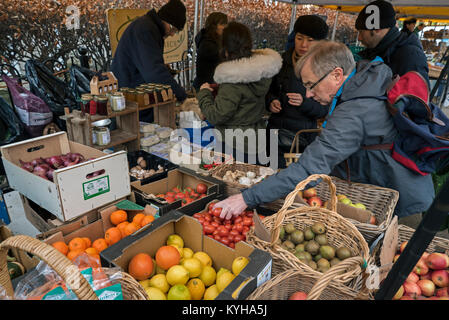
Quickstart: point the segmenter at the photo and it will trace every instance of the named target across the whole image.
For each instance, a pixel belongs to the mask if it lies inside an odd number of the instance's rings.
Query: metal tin
[[[95,127],[105,127],[111,124],[111,119],[105,119],[97,121],[96,121],[92,123],[92,126]]]

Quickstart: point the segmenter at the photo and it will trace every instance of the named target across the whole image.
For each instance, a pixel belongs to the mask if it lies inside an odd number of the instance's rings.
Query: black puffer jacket
[[[283,64],[281,70],[273,79],[267,98],[267,109],[271,102],[276,99],[280,101],[282,108],[281,112],[271,114],[269,121],[270,128],[285,129],[295,133],[300,130],[305,129],[312,129],[317,128],[317,119],[323,118],[328,114],[329,107],[321,105],[313,99],[306,98],[306,89],[303,85],[301,80],[296,77],[292,60],[292,56],[294,48],[292,48],[283,53]],[[300,93],[304,100],[301,106],[293,106],[288,103],[289,99],[286,93]],[[313,140],[316,135],[308,135],[309,140]]]
[[[393,76],[397,75],[401,76],[410,71],[416,71],[422,75],[426,80],[429,83],[428,71],[429,71],[426,57],[424,53],[423,48],[418,38],[415,33],[408,34],[405,32],[400,32],[396,27],[390,28],[390,30],[375,48],[364,50],[358,53],[362,58],[371,60],[378,56],[380,56],[391,69],[393,73]]]
[[[213,78],[216,66],[220,63],[219,47],[218,43],[211,36],[207,34],[205,29],[202,29],[195,38],[196,47],[198,48],[197,52],[196,69],[196,77],[193,83],[194,88],[198,90],[202,84],[206,83],[215,83]]]

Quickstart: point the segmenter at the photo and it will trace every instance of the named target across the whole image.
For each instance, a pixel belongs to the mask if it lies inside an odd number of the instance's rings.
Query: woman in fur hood
[[[215,98],[213,94],[214,90],[209,83],[203,83],[197,96],[201,110],[208,121],[220,132],[216,134],[216,143],[221,143],[223,152],[230,153],[231,149],[235,159],[246,162],[253,161],[258,153],[267,152],[265,147],[261,150],[257,150],[258,143],[248,143],[246,139],[242,138],[245,130],[251,129],[257,137],[259,129],[266,129],[265,122],[262,118],[265,110],[265,97],[270,87],[272,79],[279,71],[282,65],[282,58],[277,52],[271,49],[252,50],[252,41],[249,29],[243,24],[236,22],[231,22],[224,30],[222,40],[222,48],[225,61],[217,66],[213,77],[218,86],[218,91]],[[244,132],[233,131],[234,137],[226,139],[225,129],[240,129]]]

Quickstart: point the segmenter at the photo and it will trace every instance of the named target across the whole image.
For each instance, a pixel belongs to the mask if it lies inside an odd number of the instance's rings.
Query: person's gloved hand
[[[233,217],[238,216],[243,213],[246,208],[247,208],[247,204],[245,202],[241,193],[231,196],[226,199],[221,201],[214,205],[214,208],[220,207],[222,210],[220,216],[220,218],[229,220]]]

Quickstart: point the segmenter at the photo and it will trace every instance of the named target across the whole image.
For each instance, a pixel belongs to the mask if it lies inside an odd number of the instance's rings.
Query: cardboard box
[[[213,262],[213,266],[217,271],[222,267],[232,270],[232,261],[239,256],[244,256],[249,258],[249,263],[241,272],[219,295],[216,300],[241,300],[246,298],[250,294],[259,286],[271,278],[271,272],[272,260],[271,256],[268,252],[257,249],[245,242],[238,242],[234,250],[209,237],[203,235],[202,225],[194,218],[184,215],[177,211],[172,211],[157,220],[147,229],[130,236],[108,248],[102,251],[100,255],[102,261],[102,265],[109,267],[121,267],[125,272],[130,261],[137,253],[145,252],[149,254],[153,257],[158,249],[166,243],[166,240],[169,235],[175,233],[179,235],[183,238],[186,247],[191,248],[194,252],[203,251],[207,253],[211,258]],[[238,289],[237,293],[233,293]]]
[[[149,204],[158,210],[158,214],[161,216],[171,211],[182,207],[182,200],[178,200],[172,203],[162,203],[148,195],[164,194],[176,187],[183,188],[190,187],[195,189],[198,183],[204,183],[208,187],[207,196],[197,200],[189,204],[184,206],[184,208],[197,207],[203,207],[212,200],[224,194],[224,186],[223,182],[211,177],[202,176],[197,174],[193,171],[185,168],[178,168],[168,172],[166,178],[143,185],[141,181],[136,181],[131,183],[132,190],[134,191],[136,198],[136,203],[143,206]]]
[[[167,171],[169,171],[178,168],[178,165],[176,165],[167,160],[147,152],[143,150],[139,150],[134,152],[128,152],[127,156],[130,170],[135,166],[138,165],[137,161],[141,156],[145,160],[147,165],[146,170],[154,169],[152,170],[157,170],[160,165],[164,170],[164,172],[156,173],[151,176],[147,178],[142,179],[138,179],[130,175],[130,181],[132,182],[140,180],[142,184],[146,184],[167,177]]]
[[[110,217],[111,213],[117,210],[116,204],[124,199],[122,199],[99,210],[98,211],[100,218],[94,222],[73,230],[67,226],[38,235],[37,238],[49,244],[51,244],[57,241],[64,241],[67,245],[74,237],[88,237],[93,241],[99,238],[104,238],[105,232],[110,228],[115,226],[110,221]],[[132,221],[132,218],[138,213],[143,211],[141,210],[126,210],[128,214],[128,221]],[[144,214],[151,214],[155,215],[155,211],[149,206],[143,209]],[[147,228],[152,224],[150,224],[140,229],[143,230]],[[122,241],[128,237],[126,237],[119,241]],[[159,217],[155,216],[156,220]]]
[[[125,150],[108,155],[94,148],[73,142],[68,140],[66,131],[53,134],[11,144],[1,147],[2,158],[9,184],[13,188],[53,214],[61,221],[70,221],[92,210],[130,194],[130,182],[127,157]],[[80,153],[86,158],[96,158],[67,168],[58,169],[54,171],[54,182],[39,177],[21,168],[19,160],[27,162],[40,157],[45,158],[51,156],[65,154],[69,152]],[[92,173],[103,170],[105,172],[93,178],[88,178]]]

